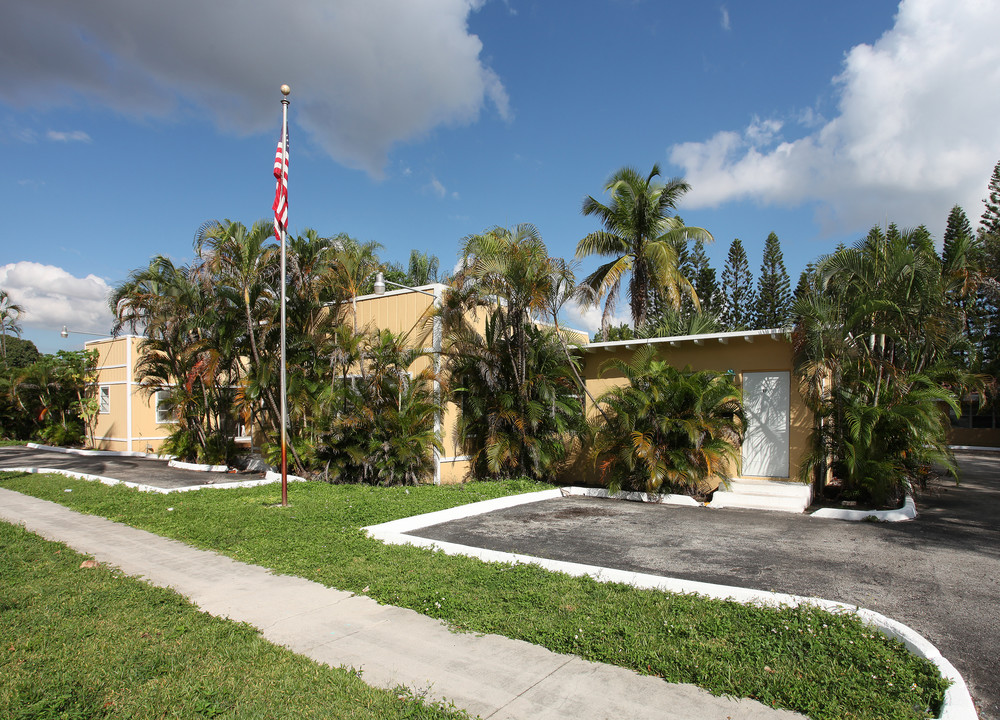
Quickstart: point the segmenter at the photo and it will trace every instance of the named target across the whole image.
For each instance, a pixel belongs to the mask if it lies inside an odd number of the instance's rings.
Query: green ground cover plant
[[[321,665],[261,639],[253,627],[205,615],[178,594],[138,581],[106,567],[80,568],[85,556],[6,523],[0,523],[0,648],[0,717],[18,720],[42,718],[65,720],[197,718],[415,718],[441,720],[466,716],[424,703],[422,699],[368,686],[353,671]]]
[[[644,590],[546,571],[535,566],[496,564],[411,547],[383,545],[364,536],[363,526],[503,495],[542,489],[543,485],[522,481],[438,487],[384,488],[303,484],[292,486],[290,508],[276,508],[277,489],[269,487],[163,496],[51,476],[0,473],[2,486],[135,526],[224,554],[440,618],[457,630],[505,635],[592,660],[611,663],[675,682],[690,682],[716,693],[757,699],[766,704],[796,710],[814,718],[924,718],[938,711],[946,684],[934,666],[850,616],[833,615],[810,607],[773,609]]]

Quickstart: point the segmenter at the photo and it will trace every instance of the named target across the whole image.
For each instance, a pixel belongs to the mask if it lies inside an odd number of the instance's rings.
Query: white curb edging
[[[164,455],[133,451],[94,450],[88,449],[66,448],[35,443],[26,443],[29,448],[82,456],[103,457],[135,457],[162,460],[168,460],[167,466],[181,469],[204,472],[226,473],[231,469],[226,465],[214,465],[184,462],[177,459],[172,455]],[[232,486],[243,486],[234,484]]]
[[[255,487],[280,482],[280,473],[266,473],[264,478],[253,480],[224,483],[213,483],[201,485],[164,488],[97,475],[76,472],[62,469],[27,467],[0,467],[0,472],[22,472],[32,474],[57,474],[76,479],[91,481],[96,481],[109,486],[122,485],[144,492],[151,492],[161,494],[168,494],[186,492],[208,489],[231,489]],[[304,478],[288,475],[287,479],[291,482],[305,482]]]
[[[913,520],[918,516],[912,496],[907,494],[903,508],[892,510],[855,510],[843,508],[823,508],[814,512],[809,516],[814,517],[852,521],[865,521],[871,518],[881,522],[899,522]]]
[[[459,555],[476,558],[488,562],[537,565],[543,569],[575,576],[588,576],[599,582],[611,582],[627,584],[637,588],[677,593],[693,593],[716,599],[771,606],[794,606],[809,604],[834,613],[850,612],[888,637],[898,639],[914,654],[932,662],[951,684],[946,691],[939,720],[979,720],[966,683],[957,670],[936,647],[913,629],[877,612],[831,600],[679,579],[491,550],[423,538],[405,534],[428,526],[574,493],[564,493],[560,490],[550,490],[490,500],[371,526],[363,528],[369,536],[387,544],[406,545],[441,551],[449,555]]]
[[[265,472],[265,478],[261,481],[247,481],[256,484],[262,484],[276,482],[281,482],[281,473],[279,472],[269,470]],[[290,482],[307,482],[306,478],[298,476],[286,474],[286,480]],[[253,485],[247,485],[248,487]]]
[[[59,474],[70,478],[91,481],[96,481],[106,485],[124,485],[144,492],[167,493],[181,489],[167,489],[143,484],[120,480],[104,476],[82,473],[61,469],[29,467],[1,467],[0,472],[22,472],[32,474]]]
[[[405,533],[433,525],[474,516],[531,503],[568,496],[609,497],[607,490],[572,486],[556,489],[539,491],[487,500],[388,522],[370,528],[378,528],[388,533]],[[672,504],[700,506],[693,498],[667,495],[663,497],[676,499]],[[629,493],[629,495],[645,496],[645,493]],[[613,497],[619,497],[625,494],[620,494]],[[664,503],[671,502],[665,499]]]
[[[366,530],[379,529],[389,534],[401,534],[433,525],[535,502],[561,497],[561,490],[554,489],[498,498],[477,502],[415,516],[403,518],[378,525],[362,528]]]
[[[215,472],[217,473],[228,472],[229,468],[227,465],[212,465],[186,462],[175,459],[170,459],[167,466],[182,469],[205,472]]]
[[[950,445],[947,447],[951,450],[979,452],[1000,452],[1000,447],[992,446],[978,446],[956,445]]]
[[[156,459],[172,459],[176,456],[154,454],[137,451],[122,451],[67,448],[56,446],[50,446],[33,442],[29,442],[25,446],[34,449],[43,450],[75,455],[99,457],[134,457]]]
[[[659,495],[640,492],[631,492],[621,491],[612,495],[608,490],[601,488],[593,488],[573,486],[560,488],[561,496],[581,496],[623,500],[648,503],[698,507],[704,505],[690,496],[670,494]]]

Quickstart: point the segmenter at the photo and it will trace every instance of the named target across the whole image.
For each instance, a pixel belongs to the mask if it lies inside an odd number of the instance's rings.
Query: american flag
[[[287,130],[285,136],[279,139],[276,151],[273,174],[276,179],[276,190],[273,204],[274,218],[274,228],[277,239],[281,242],[282,238],[282,231],[287,227],[288,205],[288,141]]]

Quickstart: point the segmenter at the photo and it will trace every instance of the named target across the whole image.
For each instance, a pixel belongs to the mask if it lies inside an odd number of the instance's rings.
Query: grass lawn
[[[445,487],[377,488],[306,483],[290,487],[291,508],[275,508],[279,491],[276,486],[226,491],[213,490],[164,496],[55,476],[0,473],[2,486],[125,523],[234,557],[444,619],[456,630],[500,634],[592,660],[611,663],[677,682],[690,682],[717,693],[752,698],[817,718],[924,718],[938,709],[946,684],[931,663],[913,657],[904,647],[853,619],[808,608],[765,609],[566,576],[532,566],[495,564],[404,546],[386,546],[365,537],[362,526],[542,487],[527,482],[481,483]]]
[[[405,718],[440,719],[461,717],[387,690],[373,689],[348,670],[329,668],[262,640],[253,627],[205,615],[176,593],[140,582],[107,568],[80,569],[83,557],[59,543],[49,542],[10,524],[0,524],[0,718],[62,720],[197,718]]]

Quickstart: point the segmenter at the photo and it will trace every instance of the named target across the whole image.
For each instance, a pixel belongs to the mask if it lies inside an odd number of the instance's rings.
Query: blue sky
[[[462,237],[496,225],[536,224],[553,255],[571,257],[578,240],[598,226],[579,212],[587,193],[600,198],[606,177],[625,164],[647,171],[658,162],[665,177],[684,176],[693,186],[678,208],[685,220],[716,235],[710,254],[720,274],[731,239],[742,239],[756,273],[767,233],[778,233],[793,284],[807,262],[887,220],[906,227],[925,223],[939,238],[949,209],[958,202],[976,225],[990,174],[1000,155],[1000,46],[995,41],[1000,5],[993,0],[849,0],[833,3],[769,0],[725,3],[609,0],[530,2],[526,0],[305,0],[282,7],[233,1],[136,3],[131,0],[13,0],[0,31],[0,142],[8,167],[0,196],[7,228],[0,264],[0,285],[25,307],[23,333],[44,351],[80,347],[83,335],[60,340],[59,327],[104,333],[110,325],[103,295],[157,253],[189,262],[194,234],[205,220],[229,218],[249,223],[271,213],[273,152],[280,126],[280,83],[291,84],[290,227],[381,242],[385,258],[404,261],[412,247],[435,254],[450,268]],[[566,320],[593,330],[599,314],[573,308]],[[580,278],[597,265],[593,257],[580,263]]]

